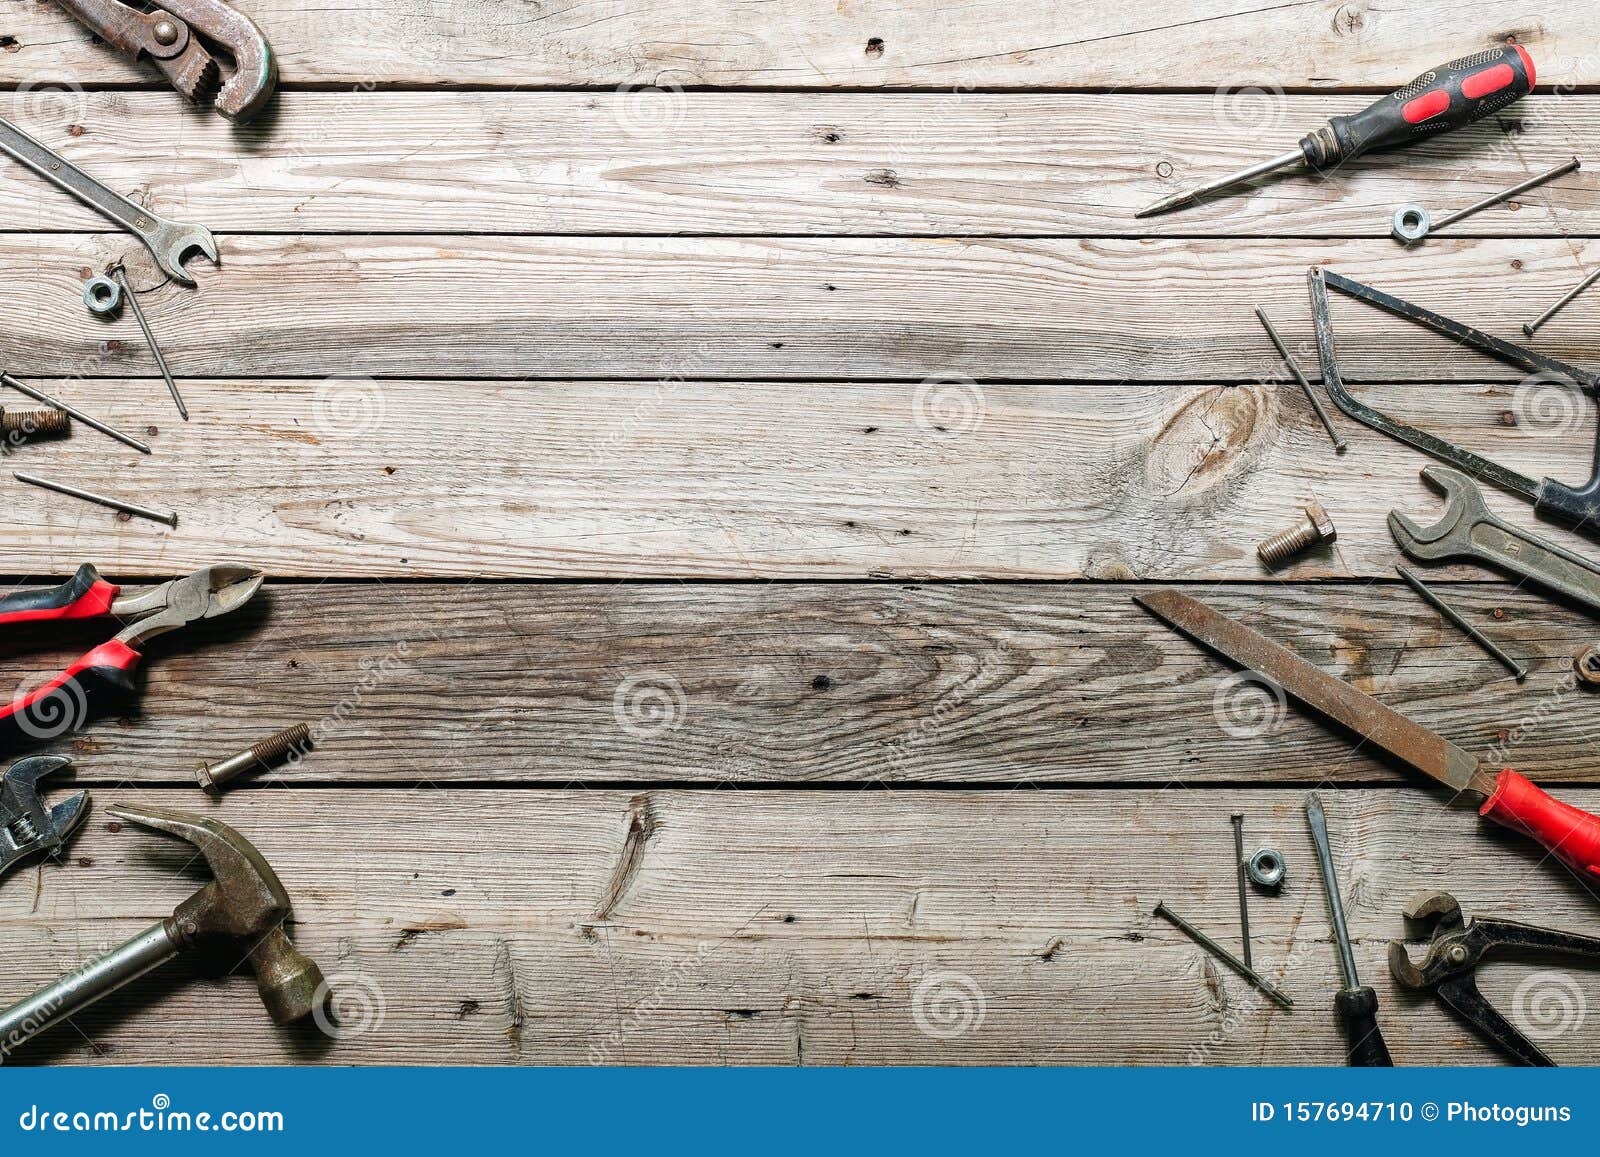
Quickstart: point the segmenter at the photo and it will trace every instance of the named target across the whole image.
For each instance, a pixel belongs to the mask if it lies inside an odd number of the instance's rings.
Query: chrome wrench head
[[[160,220],[153,227],[140,235],[159,267],[172,279],[185,286],[195,286],[195,281],[184,268],[184,259],[196,250],[216,265],[220,264],[218,249],[212,233],[203,226]]]
[[[1393,536],[1405,555],[1420,561],[1442,561],[1458,556],[1469,547],[1472,526],[1490,517],[1480,490],[1472,480],[1462,472],[1440,465],[1429,465],[1421,471],[1421,478],[1446,498],[1446,510],[1435,523],[1425,529],[1407,516],[1395,511],[1390,512],[1387,522]]]
[[[57,852],[87,814],[88,793],[80,791],[46,811],[38,793],[40,780],[69,766],[70,760],[57,756],[25,758],[12,765],[0,777],[0,876],[16,867],[22,860],[39,852]]]

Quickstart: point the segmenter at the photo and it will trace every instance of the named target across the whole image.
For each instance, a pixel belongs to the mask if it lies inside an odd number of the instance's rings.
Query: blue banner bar
[[[0,1154],[93,1147],[104,1152],[270,1151],[368,1153],[387,1145],[394,1153],[459,1152],[465,1145],[514,1144],[517,1152],[656,1151],[664,1146],[739,1153],[1093,1153],[1170,1147],[1185,1154],[1246,1152],[1251,1144],[1294,1157],[1324,1152],[1356,1157],[1369,1138],[1421,1152],[1445,1143],[1452,1155],[1558,1143],[1593,1151],[1600,1087],[1595,1070],[1429,1069],[310,1069],[0,1069]]]

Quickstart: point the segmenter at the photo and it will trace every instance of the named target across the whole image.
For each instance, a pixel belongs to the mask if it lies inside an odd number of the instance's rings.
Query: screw
[[[0,433],[20,439],[65,436],[70,433],[70,416],[62,410],[50,410],[7,411],[0,406]]]
[[[1304,550],[1323,542],[1332,543],[1336,541],[1337,534],[1331,519],[1320,504],[1313,502],[1304,508],[1305,519],[1302,523],[1273,535],[1260,543],[1257,548],[1258,557],[1269,567],[1277,567]]]
[[[1212,953],[1231,967],[1253,985],[1286,1009],[1293,1009],[1293,1000],[1245,963],[1197,928],[1172,911],[1161,900],[1153,911],[1167,919]]]
[[[200,763],[197,768],[197,778],[201,788],[218,794],[228,782],[257,767],[265,769],[293,755],[301,754],[311,746],[309,726],[302,723],[284,729],[223,760],[211,764]]]

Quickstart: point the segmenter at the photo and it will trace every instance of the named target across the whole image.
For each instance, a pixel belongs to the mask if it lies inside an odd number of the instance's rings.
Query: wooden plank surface
[[[1396,205],[1421,200],[1439,213],[1477,201],[1572,156],[1600,154],[1600,96],[1535,96],[1490,121],[1399,153],[1377,154],[1321,180],[1289,177],[1253,194],[1226,197],[1187,211],[1135,222],[1133,212],[1178,188],[1252,164],[1331,115],[1355,111],[1371,98],[1361,96],[1092,94],[1074,97],[966,93],[852,94],[695,91],[649,99],[626,92],[286,93],[272,119],[242,129],[215,117],[190,116],[175,122],[171,96],[162,93],[84,92],[39,95],[20,103],[23,126],[116,188],[134,190],[142,201],[225,232],[793,234],[1387,236]],[[1586,169],[1500,208],[1453,226],[1453,235],[1595,235],[1597,177]],[[103,231],[103,219],[21,175],[0,183],[0,225],[15,231]]]
[[[312,726],[317,751],[265,779],[265,785],[563,784],[677,782],[729,785],[984,783],[1003,785],[1406,784],[1419,780],[1172,633],[1133,604],[1130,584],[349,584],[271,585],[256,606],[157,643],[134,701],[97,698],[92,726],[35,748],[70,755],[84,784],[192,784],[197,761],[218,759],[296,721]],[[1496,765],[1512,764],[1540,781],[1598,783],[1593,696],[1572,684],[1570,654],[1593,637],[1593,619],[1499,584],[1442,587],[1450,601],[1532,670],[1521,686],[1394,579],[1384,583],[1196,586],[1196,593]],[[10,643],[4,661],[6,694],[35,684],[98,638],[91,627],[40,648],[28,636]]]
[[[1340,541],[1299,560],[1282,578],[1392,578],[1397,551],[1384,519],[1395,508],[1427,521],[1445,508],[1419,477],[1423,455],[1338,416],[1352,448],[1338,456],[1297,386],[989,385],[949,378],[923,383],[485,382],[383,381],[353,377],[316,381],[185,381],[192,421],[178,422],[159,382],[30,380],[114,424],[146,434],[157,451],[147,458],[80,427],[70,439],[17,448],[12,466],[180,512],[176,531],[4,479],[0,527],[18,574],[63,575],[87,557],[114,571],[162,575],[233,557],[283,577],[538,577],[1270,579],[1254,548],[1317,499],[1333,514]],[[1596,422],[1593,403],[1563,385],[1362,386],[1362,398],[1517,469],[1578,483],[1589,471]],[[1492,509],[1592,557],[1600,554],[1595,540],[1534,519],[1526,502],[1490,492]],[[1255,334],[1259,368],[1283,376],[1263,337]],[[1449,577],[1484,579],[1482,568],[1460,566]]]
[[[920,379],[953,375],[985,380],[1248,381],[1282,374],[1251,308],[1267,303],[1282,320],[1287,338],[1309,352],[1311,335],[1305,270],[1317,263],[1499,334],[1510,335],[1600,261],[1600,242],[1573,238],[1440,240],[1421,255],[1404,255],[1390,240],[1253,240],[853,238],[687,238],[249,235],[224,238],[224,270],[201,271],[197,294],[168,285],[147,300],[169,361],[182,376],[587,377]],[[17,288],[0,303],[0,361],[17,375],[151,375],[154,366],[128,319],[109,325],[83,309],[80,281],[127,246],[123,236],[20,236],[0,254],[0,275]],[[1518,381],[1523,373],[1342,297],[1333,306],[1345,376],[1353,381]],[[1539,349],[1570,362],[1600,364],[1594,328],[1582,326],[1594,298],[1540,334]]]
[[[593,3],[575,7],[245,0],[280,51],[286,93],[258,127],[235,130],[97,45],[51,3],[9,4],[0,23],[0,109],[155,210],[217,228],[226,260],[191,292],[157,284],[143,251],[19,171],[0,181],[0,366],[150,439],[149,459],[92,435],[12,450],[9,464],[180,511],[175,532],[5,483],[6,574],[26,587],[93,559],[113,576],[160,579],[231,556],[275,576],[248,611],[154,643],[134,702],[103,701],[87,730],[14,747],[69,753],[98,806],[129,800],[214,811],[255,838],[297,899],[297,935],[347,994],[340,1038],[270,1028],[246,977],[147,979],[20,1059],[30,1063],[1342,1063],[1330,1006],[1337,970],[1300,805],[1307,786],[1324,786],[1364,977],[1380,987],[1387,1037],[1402,1063],[1493,1063],[1497,1058],[1436,1006],[1395,992],[1382,957],[1415,890],[1447,886],[1474,912],[1595,932],[1593,898],[1536,854],[1149,620],[1130,600],[1142,582],[1177,580],[1495,764],[1512,763],[1582,807],[1600,804],[1591,704],[1567,674],[1596,617],[1456,567],[1446,596],[1533,669],[1520,686],[1394,581],[1387,510],[1436,511],[1413,452],[1338,418],[1353,446],[1337,457],[1250,313],[1265,303],[1308,368],[1315,368],[1303,274],[1320,263],[1508,337],[1598,262],[1594,174],[1585,171],[1403,254],[1384,234],[1396,202],[1460,206],[1600,142],[1600,67],[1586,5],[1469,4],[1046,3]],[[1533,475],[1581,481],[1594,446],[1592,403],[1336,298],[1343,370],[1365,399]],[[1451,139],[1144,223],[1132,210],[1185,184],[1254,160],[1440,61],[1515,39],[1537,58],[1543,95]],[[187,852],[96,815],[61,864],[22,872],[0,886],[0,1005],[133,934],[196,886]],[[1150,914],[1159,898],[1226,937],[1236,923],[1228,813],[1290,859],[1286,893],[1255,902],[1256,952],[1302,1003],[1284,1017]],[[196,417],[176,421],[130,319],[97,324],[81,309],[80,280],[124,253]],[[1518,1017],[1549,996],[1580,1013],[1546,1045],[1566,1063],[1593,1058],[1595,978],[1541,966],[1490,970],[1488,994]],[[298,720],[313,725],[314,753],[217,803],[192,786],[193,767]],[[1335,513],[1340,542],[1278,576],[1259,569],[1253,545],[1314,497]],[[96,625],[0,642],[6,678],[27,689],[107,632]],[[1588,298],[1538,335],[1538,349],[1593,369],[1600,361]],[[1491,494],[1495,510],[1535,526],[1525,505]],[[1590,556],[1600,545],[1543,528]]]
[[[1590,13],[1583,4],[1546,4],[1537,9],[1442,0],[1388,6],[1326,2],[1265,6],[1245,0],[1173,0],[1134,6],[1115,0],[1053,0],[1021,10],[1004,0],[871,0],[840,5],[833,1],[674,0],[644,7],[613,0],[529,11],[494,0],[417,4],[412,0],[256,0],[245,5],[274,43],[286,83],[367,86],[377,84],[602,86],[633,85],[799,87],[985,86],[1032,87],[1399,86],[1430,66],[1515,38],[1536,56],[1542,81],[1556,86],[1600,82]],[[2,80],[125,83],[149,79],[123,59],[90,44],[87,33],[48,4],[7,5]]]
[[[231,797],[217,813],[256,840],[295,899],[295,937],[336,981],[345,1013],[339,1039],[272,1029],[247,975],[209,983],[182,964],[145,979],[17,1056],[19,1063],[597,1063],[1342,1063],[1345,1051],[1330,1008],[1338,970],[1298,790],[993,793],[679,791],[297,791]],[[1592,934],[1599,929],[1592,896],[1509,835],[1476,838],[1476,818],[1402,791],[1324,791],[1362,977],[1378,989],[1386,1038],[1401,1064],[1494,1063],[1497,1058],[1432,1000],[1398,992],[1383,961],[1387,940],[1406,934],[1400,911],[1419,886],[1452,890],[1469,914],[1497,914]],[[24,872],[0,889],[9,950],[0,957],[0,999],[20,996],[171,909],[198,886],[191,853],[164,836],[109,828],[103,817],[90,819],[64,867]],[[1300,1003],[1290,1016],[1266,1004],[1150,911],[1160,898],[1232,944],[1237,917],[1228,811],[1244,811],[1249,838],[1282,848],[1291,873],[1280,897],[1256,897],[1251,918],[1256,960]],[[1534,1026],[1558,1059],[1578,1062],[1600,1043],[1592,1008],[1600,974],[1545,963],[1485,967],[1485,992],[1525,1025],[1542,994],[1568,1001],[1565,1021]],[[178,803],[176,792],[118,791],[122,802]],[[1600,806],[1600,791],[1570,792],[1584,806]]]

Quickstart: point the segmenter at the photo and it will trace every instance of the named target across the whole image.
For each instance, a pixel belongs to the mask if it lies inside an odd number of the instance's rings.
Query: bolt
[[[1320,504],[1313,502],[1304,508],[1305,519],[1302,523],[1273,535],[1260,543],[1257,548],[1258,557],[1269,567],[1276,567],[1305,550],[1322,542],[1331,543],[1336,542],[1337,534],[1331,519]]]
[[[1575,675],[1581,682],[1590,687],[1600,687],[1600,644],[1590,644],[1580,649],[1573,657],[1573,667]]]
[[[22,439],[37,437],[67,436],[70,432],[70,416],[61,410],[41,410],[7,411],[0,406],[0,433]]]
[[[215,793],[220,792],[228,782],[257,767],[265,769],[293,755],[301,754],[311,746],[309,727],[304,724],[297,724],[280,731],[225,759],[212,764],[200,763],[197,768],[197,779],[203,789]]]
[[[179,37],[179,30],[176,24],[169,20],[161,20],[155,24],[152,30],[153,37],[158,44],[169,46],[175,43]]]

